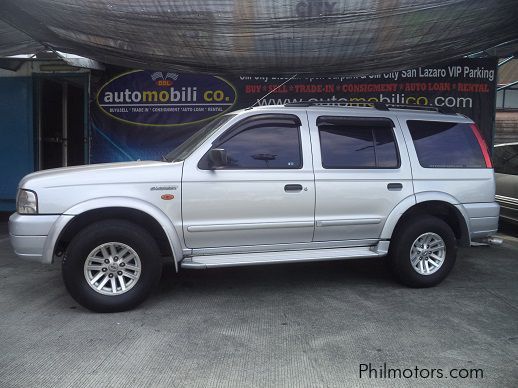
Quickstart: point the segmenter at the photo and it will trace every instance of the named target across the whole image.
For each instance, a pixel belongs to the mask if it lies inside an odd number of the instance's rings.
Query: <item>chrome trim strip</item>
[[[288,228],[313,227],[315,222],[311,221],[297,221],[295,222],[286,222],[264,223],[236,224],[203,225],[193,225],[187,226],[187,231],[192,232],[209,232],[222,231],[245,230],[265,229]]]
[[[381,222],[381,218],[360,218],[356,219],[350,219],[328,220],[320,220],[316,221],[316,227],[339,226],[362,225],[371,224],[378,224]]]
[[[518,205],[518,198],[508,197],[499,195],[495,195],[495,199],[504,203],[514,205]]]
[[[516,223],[517,221],[518,223],[518,217],[513,217],[510,215],[501,214],[500,217],[501,218],[508,221]]]
[[[255,245],[227,247],[217,247],[188,249],[188,251],[184,250],[184,254],[187,256],[197,256],[225,254],[230,254],[251,253],[271,251],[291,251],[319,249],[334,248],[346,248],[368,246],[374,246],[378,243],[379,239],[363,239],[361,240],[335,241],[318,241],[303,243],[277,244],[265,245]]]

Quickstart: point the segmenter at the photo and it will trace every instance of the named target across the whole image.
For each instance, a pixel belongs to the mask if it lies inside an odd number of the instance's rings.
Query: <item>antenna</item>
[[[264,99],[269,95],[274,92],[281,87],[296,77],[299,74],[294,74],[294,75],[284,82],[272,90],[262,97],[256,100],[256,102],[249,108],[253,108],[256,105],[262,100]]]

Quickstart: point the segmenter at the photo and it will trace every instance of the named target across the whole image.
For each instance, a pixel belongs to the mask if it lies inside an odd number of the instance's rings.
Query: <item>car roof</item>
[[[393,118],[397,117],[406,120],[426,120],[447,121],[473,123],[471,119],[461,114],[455,113],[451,114],[447,114],[432,110],[393,108],[388,107],[388,110],[382,110],[371,107],[330,106],[321,105],[307,106],[273,105],[266,105],[247,108],[231,112],[237,114],[248,112],[254,112],[261,113],[266,112],[270,113],[273,112],[284,113],[305,111],[331,115],[341,115],[345,114],[354,116],[383,117]]]

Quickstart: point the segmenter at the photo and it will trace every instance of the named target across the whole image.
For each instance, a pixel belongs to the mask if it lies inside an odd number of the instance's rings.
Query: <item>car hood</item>
[[[45,188],[92,185],[103,184],[112,184],[157,182],[157,177],[163,176],[168,178],[168,180],[177,180],[181,175],[181,167],[182,163],[175,163],[151,161],[138,161],[134,162],[126,162],[98,164],[51,169],[32,173],[24,177],[20,182],[19,187],[34,190]]]

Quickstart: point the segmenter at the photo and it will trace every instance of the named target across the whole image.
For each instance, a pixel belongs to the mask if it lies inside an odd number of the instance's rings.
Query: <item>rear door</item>
[[[412,176],[404,140],[397,123],[388,117],[367,117],[347,115],[323,115],[311,111],[309,117],[313,149],[316,191],[315,228],[314,241],[346,241],[355,245],[371,245],[379,238],[386,219],[396,205],[404,199],[413,195]]]

